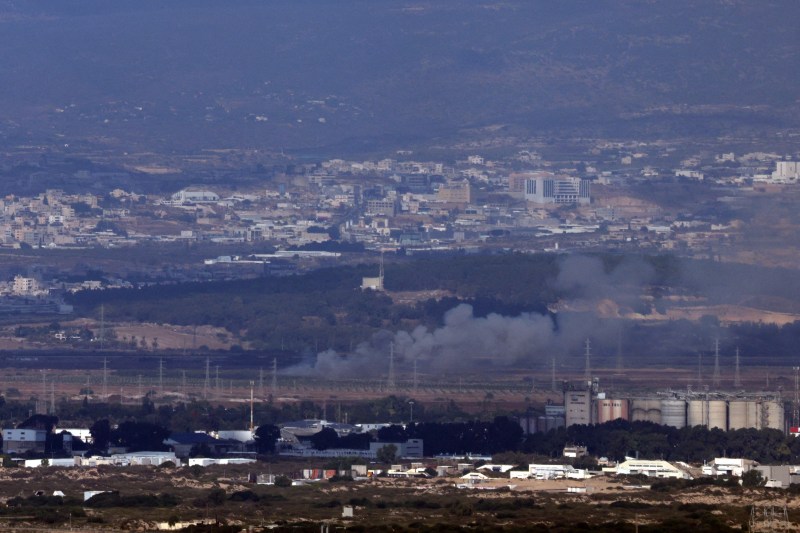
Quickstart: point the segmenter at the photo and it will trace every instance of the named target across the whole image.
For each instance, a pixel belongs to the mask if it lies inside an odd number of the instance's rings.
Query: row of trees
[[[642,458],[699,462],[717,457],[740,457],[752,459],[765,464],[800,461],[800,439],[788,437],[778,430],[770,429],[744,429],[725,431],[698,426],[679,429],[646,422],[632,422],[618,420],[599,425],[586,425],[571,426],[529,436],[520,446],[521,451],[558,458],[566,444],[586,445],[590,454],[620,460],[627,456],[638,456]]]

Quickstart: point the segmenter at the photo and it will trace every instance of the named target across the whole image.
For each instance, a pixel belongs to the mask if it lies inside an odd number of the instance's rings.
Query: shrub
[[[278,476],[275,480],[274,485],[277,487],[291,487],[292,485],[292,481],[289,477],[285,476]]]

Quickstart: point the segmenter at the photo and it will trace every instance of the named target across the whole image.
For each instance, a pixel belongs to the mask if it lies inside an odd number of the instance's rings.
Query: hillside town
[[[261,188],[233,189],[220,184],[185,188],[166,195],[144,194],[117,188],[106,194],[69,194],[54,188],[32,197],[8,196],[1,201],[0,246],[11,249],[71,250],[91,248],[124,249],[148,245],[223,246],[235,252],[137,274],[142,278],[190,281],[272,274],[281,275],[342,259],[342,254],[367,251],[409,254],[449,253],[485,249],[531,252],[553,250],[591,251],[597,249],[652,253],[667,252],[700,258],[739,257],[737,248],[758,221],[750,210],[752,202],[764,197],[792,195],[800,177],[800,165],[794,156],[760,152],[688,157],[673,165],[665,164],[676,157],[674,147],[655,144],[597,142],[582,159],[549,161],[534,151],[521,151],[510,158],[495,161],[475,154],[451,164],[413,160],[413,153],[401,152],[396,159],[369,161],[326,160],[319,163],[295,164],[264,176]],[[129,272],[107,273],[102,280],[82,272],[51,272],[33,270],[0,283],[0,293],[20,297],[47,297],[50,291],[130,286]],[[641,185],[683,190],[685,199],[675,195],[669,200],[642,193]],[[81,169],[81,177],[92,181],[103,177]],[[246,251],[261,246],[261,254]]]

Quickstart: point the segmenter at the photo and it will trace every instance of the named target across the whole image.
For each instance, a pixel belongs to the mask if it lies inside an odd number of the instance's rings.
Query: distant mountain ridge
[[[480,3],[463,0],[415,2],[253,0],[108,2],[99,0],[4,2],[0,4],[0,134],[8,140],[66,138],[137,149],[161,150],[227,146],[269,147],[306,150],[377,142],[392,145],[455,136],[465,129],[505,124],[520,132],[570,131],[619,135],[711,135],[737,128],[780,128],[797,122],[800,36],[796,28],[800,4],[792,0],[659,0],[514,0]]]

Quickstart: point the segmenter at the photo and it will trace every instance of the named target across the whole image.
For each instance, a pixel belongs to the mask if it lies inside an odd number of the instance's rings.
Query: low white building
[[[157,466],[167,462],[171,462],[178,466],[182,465],[180,461],[173,452],[151,452],[143,451],[121,454],[115,454],[108,457],[95,456],[89,457],[76,457],[76,466],[90,467],[94,467],[102,465],[121,466]]]
[[[197,458],[188,458],[188,466],[200,466],[205,467],[215,465],[229,465],[248,464],[255,463],[256,459],[246,458],[203,458],[197,457]]]
[[[644,475],[648,477],[663,478],[692,479],[692,476],[685,470],[666,461],[660,460],[647,460],[627,458],[626,460],[615,467],[603,468],[603,472],[620,475]]]
[[[555,464],[529,464],[529,477],[535,479],[541,480],[554,479],[562,479],[567,478],[569,473],[576,470],[571,465]]]
[[[477,470],[483,470],[493,472],[501,473],[505,473],[513,469],[514,465],[494,464],[485,464],[477,468]]]
[[[476,481],[484,481],[490,479],[489,477],[481,473],[477,472],[472,472],[462,475],[460,479],[467,480],[475,482]]]
[[[25,468],[35,468],[47,466],[60,467],[74,467],[76,463],[75,458],[51,458],[49,459],[29,459],[24,461],[23,464]]]
[[[731,475],[740,477],[745,473],[754,468],[758,463],[752,460],[746,459],[722,458],[715,458],[713,462],[702,466],[702,474],[706,476],[712,476]]]
[[[213,192],[202,190],[182,190],[175,193],[171,196],[171,201],[178,204],[189,203],[201,203],[216,202],[220,200],[220,196]]]

